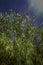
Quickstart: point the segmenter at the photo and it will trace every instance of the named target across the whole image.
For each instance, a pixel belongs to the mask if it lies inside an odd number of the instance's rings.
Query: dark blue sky
[[[17,11],[15,12],[19,12],[23,14],[28,13],[31,19],[32,19],[33,15],[34,17],[36,12],[35,13],[33,8],[29,8],[30,4],[30,2],[27,2],[30,0],[0,0],[0,12],[10,11],[9,10],[11,9]],[[36,15],[36,21],[35,19],[34,24],[38,26],[39,25],[43,23],[43,15],[41,14],[42,15],[38,15],[38,18]]]
[[[0,0],[0,11],[8,11],[10,9],[16,10],[16,12],[22,11],[20,12],[24,11],[25,13],[28,8],[28,4],[27,0]]]

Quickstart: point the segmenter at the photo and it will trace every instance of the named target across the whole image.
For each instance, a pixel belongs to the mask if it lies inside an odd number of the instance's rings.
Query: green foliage
[[[29,22],[31,21],[27,21],[27,19],[19,14],[14,12],[15,11],[13,11],[3,14],[1,12],[0,19],[0,65],[43,65],[43,45],[42,47],[43,41],[43,34],[42,29],[40,26],[39,28],[33,27],[35,26],[31,23]]]
[[[4,33],[1,33],[0,38],[0,65],[4,63],[7,63],[9,62],[10,59],[14,57],[14,53],[13,44],[10,39],[6,37]],[[7,61],[8,61],[8,62],[7,62]]]

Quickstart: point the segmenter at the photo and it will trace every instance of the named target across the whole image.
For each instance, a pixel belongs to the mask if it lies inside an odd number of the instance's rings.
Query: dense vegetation
[[[6,13],[8,12],[2,13],[0,13],[0,65],[43,65],[43,26],[41,26],[38,28],[35,27],[30,21],[31,20],[27,20],[26,17],[23,16],[19,14],[14,12],[15,11],[9,11],[11,12]]]

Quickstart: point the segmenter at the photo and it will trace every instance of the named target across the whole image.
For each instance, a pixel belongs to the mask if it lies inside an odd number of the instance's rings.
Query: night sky
[[[20,12],[22,14],[26,14],[27,13],[30,17],[33,23],[37,26],[41,25],[42,23],[43,25],[43,0],[0,0],[0,12],[10,11],[9,10],[11,9],[17,11],[15,12]],[[33,16],[35,16],[35,20],[33,20]],[[39,4],[40,2],[40,6]]]

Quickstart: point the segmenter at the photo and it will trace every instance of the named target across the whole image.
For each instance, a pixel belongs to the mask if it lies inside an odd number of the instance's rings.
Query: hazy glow
[[[31,2],[31,6],[35,7],[35,9],[36,7],[39,12],[43,12],[43,0],[30,0]]]

